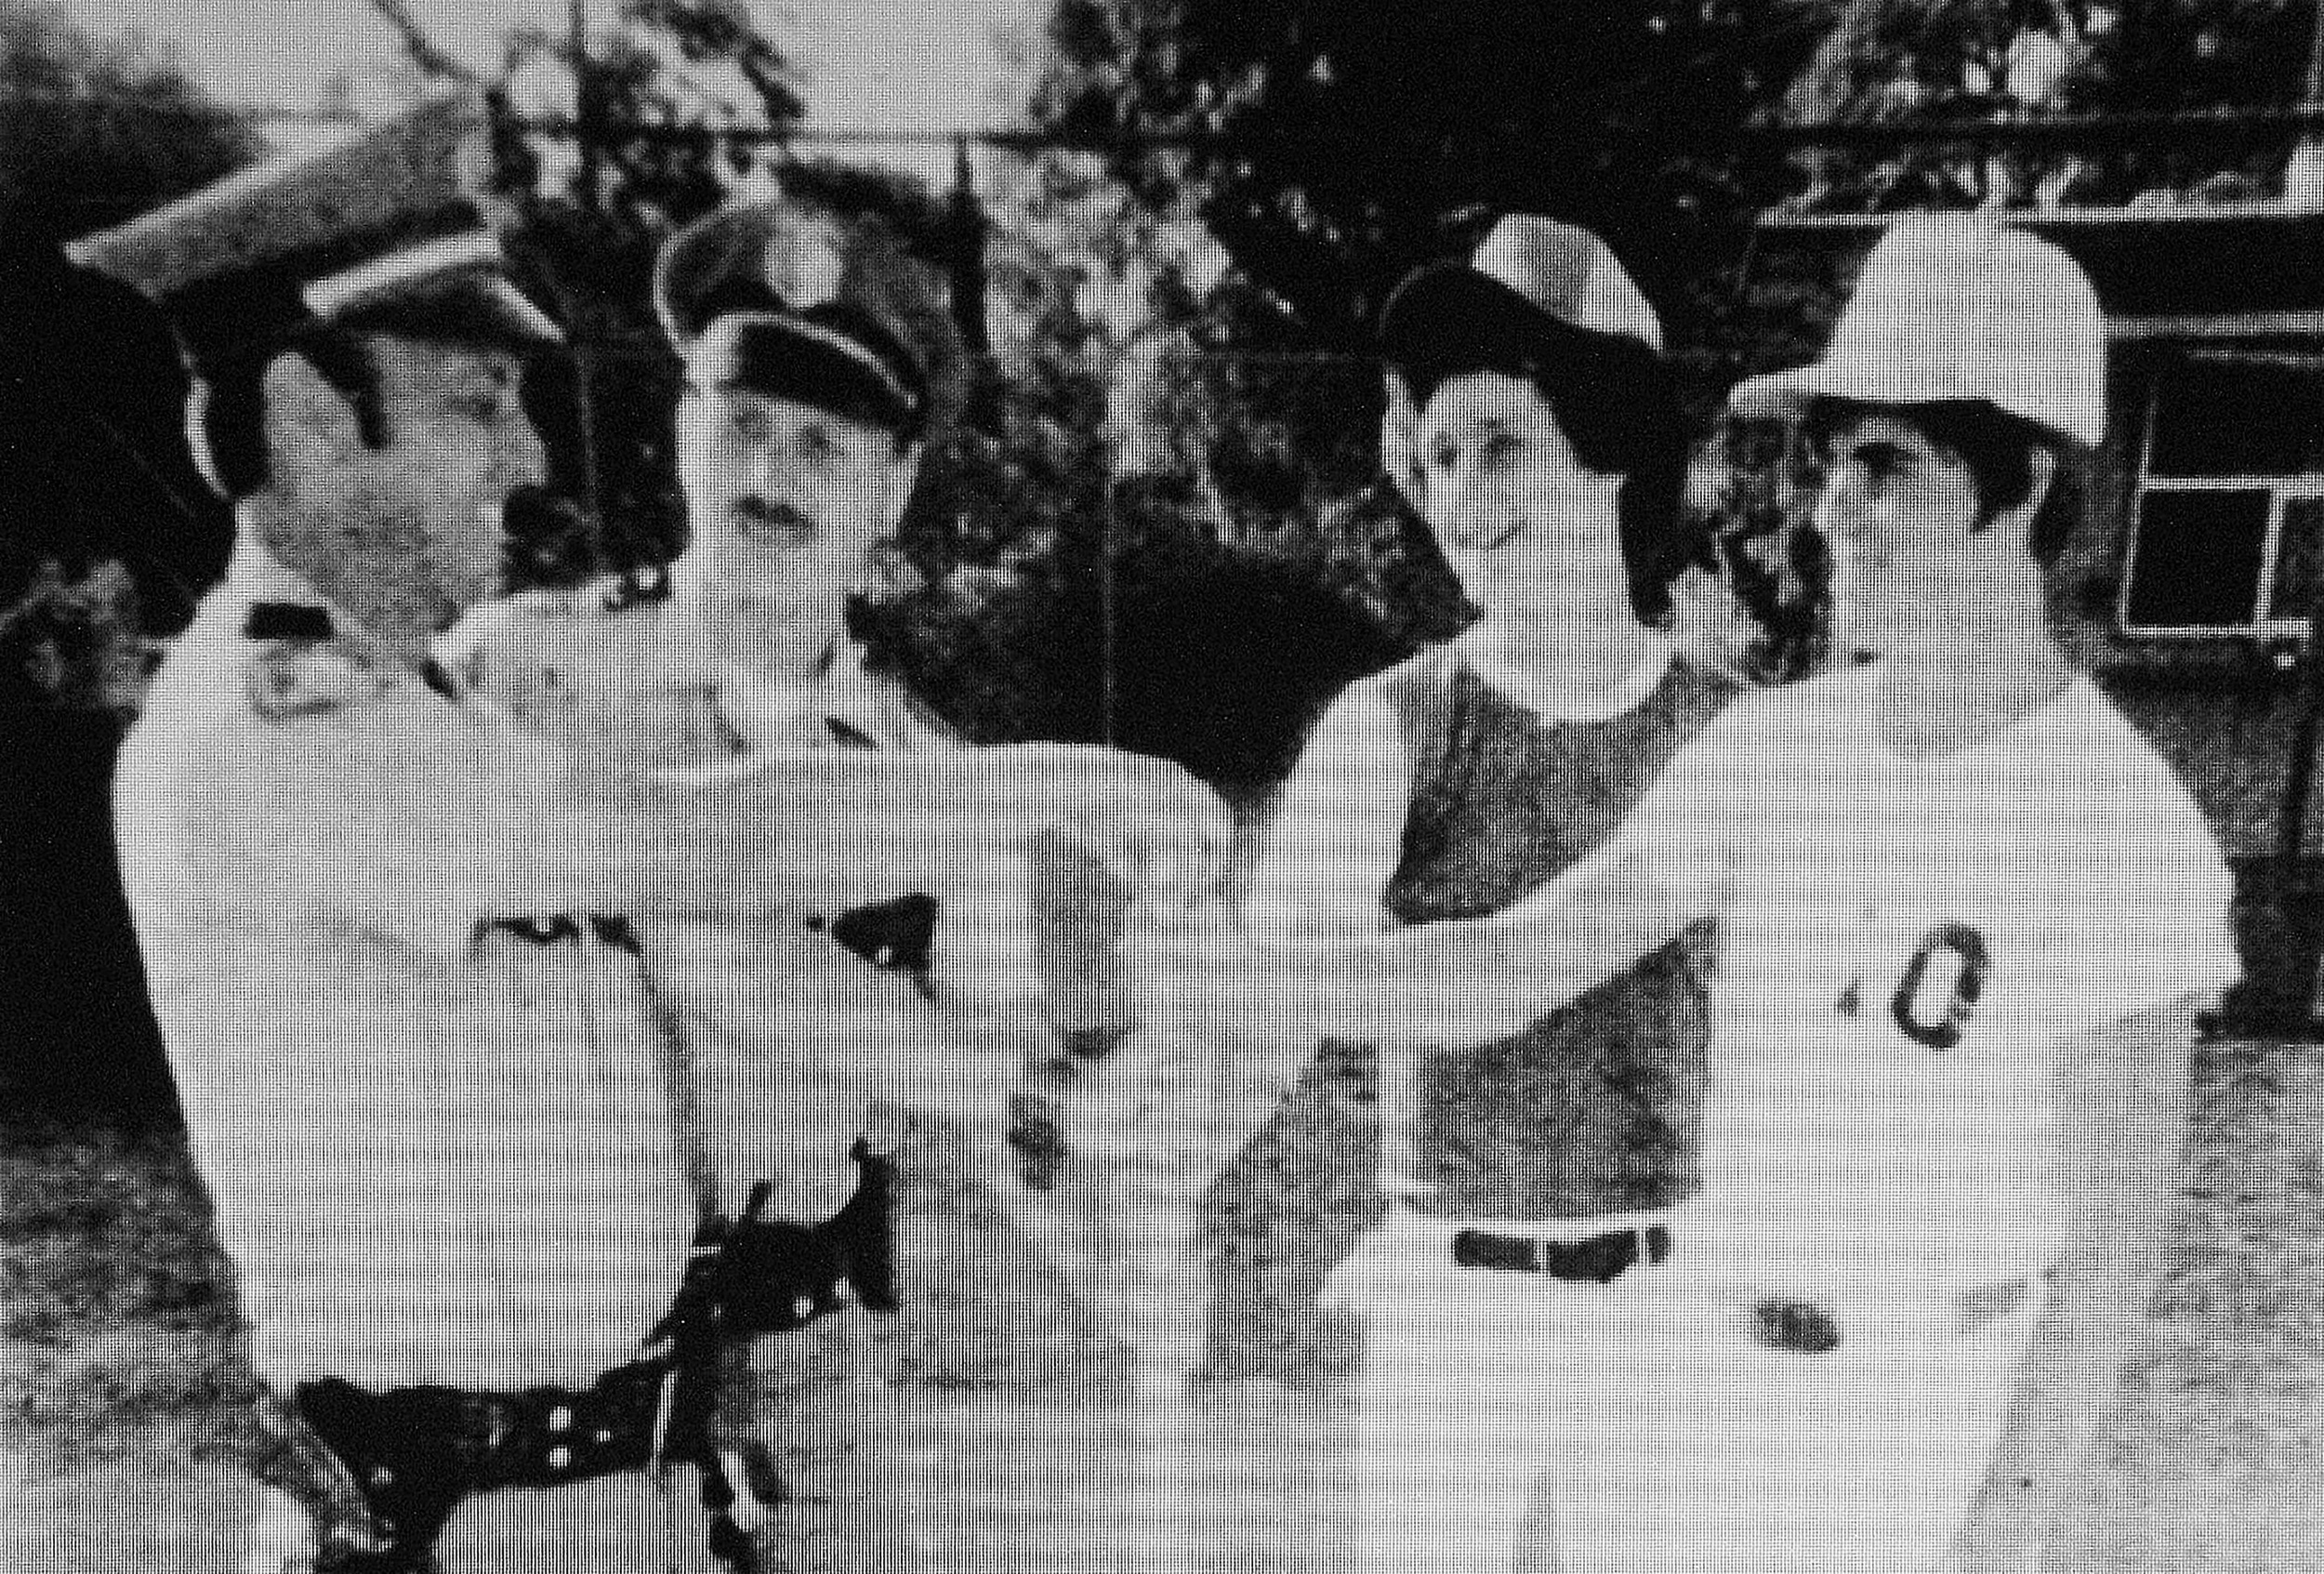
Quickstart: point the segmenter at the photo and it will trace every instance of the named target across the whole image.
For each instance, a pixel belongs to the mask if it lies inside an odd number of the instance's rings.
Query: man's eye
[[[490,426],[499,421],[505,414],[506,401],[497,393],[482,393],[463,396],[456,400],[455,408],[463,417],[480,425]]]
[[[814,461],[826,462],[837,456],[840,451],[838,442],[829,430],[819,426],[808,426],[799,432],[797,444],[801,455]]]
[[[748,410],[739,410],[731,415],[730,427],[736,438],[746,443],[758,444],[766,443],[772,436],[771,425],[764,414]]]
[[[1426,462],[1431,469],[1440,471],[1449,471],[1456,466],[1459,456],[1459,450],[1455,445],[1448,443],[1439,443],[1431,448],[1426,456]]]
[[[1480,445],[1480,458],[1487,464],[1505,462],[1516,455],[1521,445],[1514,433],[1496,431],[1487,435]]]

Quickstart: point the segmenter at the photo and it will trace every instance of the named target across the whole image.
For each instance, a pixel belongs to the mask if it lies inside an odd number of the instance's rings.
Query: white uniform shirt
[[[2165,764],[2085,679],[1976,747],[1936,759],[1905,758],[1879,738],[1873,708],[1878,669],[1867,668],[1738,704],[1674,765],[1647,809],[1697,839],[1724,874],[1720,958],[1712,986],[1711,1083],[1702,1140],[1705,1182],[1686,1254],[1748,1291],[1840,1301],[1951,1291],[2040,1271],[2059,1249],[2053,1082],[2061,1040],[2194,992],[2218,991],[2235,977],[2228,874],[2200,813]]]
[[[882,1102],[921,1111],[954,1108],[964,1087],[989,1122],[1006,1118],[1003,1099],[975,1079],[985,1063],[961,1046],[959,1008],[985,1008],[1037,1023],[1043,994],[1022,856],[981,827],[957,824],[952,805],[896,800],[880,815],[799,851],[798,867],[829,862],[825,886],[845,890],[875,845],[949,827],[958,855],[942,881],[861,891],[865,902],[893,900],[917,888],[941,897],[931,955],[920,972],[876,968],[793,920],[655,923],[643,932],[653,973],[670,1001],[700,1093],[704,1145],[728,1210],[738,1208],[754,1180],[773,1181],[772,1215],[799,1220],[825,1217],[846,1202],[857,1180],[848,1151],[859,1134],[896,1147],[913,1122]],[[781,687],[755,681],[722,655],[700,609],[700,587],[684,575],[653,574],[640,580],[601,580],[566,591],[535,591],[478,607],[438,644],[438,657],[479,694],[584,758],[617,760],[627,770],[697,767],[777,751],[838,747],[912,754],[960,748],[958,738],[891,681],[868,675],[854,643],[838,641],[812,682]],[[1003,1158],[996,1131],[980,1133],[988,1164]],[[993,1038],[1004,1020],[979,1023]]]
[[[196,1161],[215,1200],[220,1238],[235,1264],[261,1374],[281,1384],[330,1374],[375,1387],[428,1382],[490,1388],[580,1383],[627,1356],[675,1290],[693,1226],[693,1203],[671,1134],[654,1007],[619,918],[588,910],[625,858],[618,825],[597,827],[560,795],[562,753],[474,706],[453,702],[367,648],[343,617],[324,640],[253,640],[244,633],[256,602],[322,608],[313,590],[246,542],[164,666],[120,757],[114,797],[125,882]]]

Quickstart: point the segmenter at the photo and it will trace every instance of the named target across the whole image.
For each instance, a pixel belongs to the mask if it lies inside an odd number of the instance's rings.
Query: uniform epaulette
[[[380,674],[337,646],[302,641],[269,642],[259,642],[244,662],[244,689],[254,713],[266,721],[276,721],[329,713],[379,693],[386,684]]]

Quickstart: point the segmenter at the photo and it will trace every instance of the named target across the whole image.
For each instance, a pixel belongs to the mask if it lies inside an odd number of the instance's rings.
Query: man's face
[[[1887,655],[1926,646],[1961,624],[1960,612],[1987,574],[1993,536],[1979,533],[1980,505],[1974,476],[1959,456],[1936,445],[1909,419],[1876,411],[1842,415],[1824,442],[1825,476],[1815,520],[1833,549],[1836,639],[1850,650]]]
[[[917,450],[900,448],[894,435],[883,428],[730,383],[708,388],[689,387],[676,416],[677,464],[687,502],[692,538],[686,553],[722,585],[779,609],[779,616],[835,626],[872,549],[894,530],[917,471]]]
[[[1433,391],[1420,416],[1417,442],[1422,512],[1469,598],[1487,614],[1563,613],[1592,617],[1629,605],[1617,504],[1621,477],[1593,472],[1576,456],[1547,400],[1525,379],[1496,372],[1474,372],[1448,378]]]
[[[463,610],[500,591],[503,576],[502,507],[510,491],[543,479],[542,443],[519,400],[523,361],[515,350],[382,334],[365,339],[376,374],[382,428],[380,444],[354,455],[349,464],[352,508],[341,529],[366,537],[361,557],[373,566],[393,564],[402,584],[379,587],[373,594],[406,603],[393,610],[405,627],[425,629],[444,627]]]

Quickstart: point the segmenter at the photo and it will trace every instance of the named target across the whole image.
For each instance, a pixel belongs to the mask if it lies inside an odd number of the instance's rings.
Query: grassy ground
[[[227,1277],[180,1144],[169,1131],[20,1118],[0,1124],[0,1567],[225,1570],[250,1499],[216,1453],[222,1405],[244,1382]],[[2150,1337],[2110,1428],[2107,1464],[2082,1491],[2076,1566],[2114,1570],[2316,1570],[2324,1556],[2324,1050],[2283,1041],[2223,1041],[2200,1052],[2197,1112],[2168,1283],[2156,1303]],[[1070,1388],[1034,1397],[924,1387],[903,1397],[891,1476],[872,1485],[901,1514],[892,1529],[928,1567],[1002,1570],[1094,1569],[1162,1566],[1156,1484],[1138,1473],[1154,1421],[1119,1398],[1075,1403]],[[1339,1414],[1258,1380],[1213,1388],[1190,1424],[1200,1468],[1169,1565],[1213,1569],[1327,1569],[1339,1558],[1316,1520],[1337,1452]],[[521,1544],[547,1556],[541,1527],[556,1517],[589,1529],[588,1567],[661,1567],[661,1507],[634,1484],[605,1483],[553,1516],[542,1499],[520,1493],[463,1522],[451,1541],[456,1567],[551,1567],[509,1555]],[[864,1567],[836,1547],[801,1567]],[[940,1500],[966,1512],[913,1513]]]

